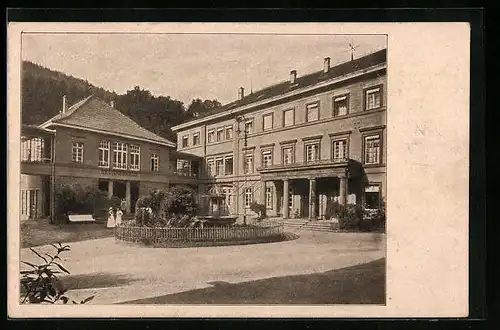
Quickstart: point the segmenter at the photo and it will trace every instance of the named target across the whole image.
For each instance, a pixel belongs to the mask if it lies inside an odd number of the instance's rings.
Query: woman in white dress
[[[119,207],[116,213],[116,218],[115,222],[116,226],[120,226],[122,222],[122,218],[123,212]]]
[[[112,207],[110,207],[108,213],[107,228],[114,228],[115,226],[115,221],[114,212]]]

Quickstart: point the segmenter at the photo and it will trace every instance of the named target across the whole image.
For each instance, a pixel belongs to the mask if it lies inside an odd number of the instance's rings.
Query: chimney
[[[297,71],[296,70],[292,70],[291,72],[290,70],[290,83],[293,84],[295,83],[297,75]]]
[[[110,101],[110,105],[113,109],[115,106],[115,101],[113,100]]]
[[[241,86],[238,90],[238,100],[242,100],[244,97],[244,88],[242,87]]]
[[[65,94],[63,97],[62,111],[60,112],[65,113],[67,109],[67,99]]]
[[[328,73],[330,68],[330,57],[326,57],[325,59],[324,57],[324,67],[323,71],[324,73]]]

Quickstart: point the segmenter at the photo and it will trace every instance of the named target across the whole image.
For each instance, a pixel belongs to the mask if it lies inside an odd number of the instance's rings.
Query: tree
[[[201,99],[197,98],[198,99],[193,99],[192,101],[188,107],[187,111],[188,119],[194,118],[201,117],[205,115],[211,111],[222,106],[222,104],[218,101],[214,99],[215,100],[206,100],[202,101]]]

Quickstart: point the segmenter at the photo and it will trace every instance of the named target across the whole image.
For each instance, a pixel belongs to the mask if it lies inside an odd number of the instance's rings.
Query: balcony
[[[173,170],[173,173],[176,175],[185,177],[198,178],[199,176],[197,172],[193,172],[190,168],[178,168]]]
[[[349,160],[348,158],[344,158],[340,159],[324,159],[313,161],[301,162],[297,162],[289,164],[276,164],[258,167],[257,171],[262,173],[271,172],[285,171],[305,169],[319,168],[332,167],[338,167],[340,168],[348,166]]]

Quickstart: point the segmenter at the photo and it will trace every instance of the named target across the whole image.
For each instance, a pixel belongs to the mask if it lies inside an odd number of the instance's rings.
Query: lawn
[[[213,287],[188,291],[179,293],[125,302],[129,304],[381,304],[385,304],[385,257],[371,262],[355,266],[306,275],[297,275],[277,277],[233,284],[220,281],[210,283]]]
[[[75,224],[53,225],[47,222],[49,220],[42,219],[38,220],[28,220],[21,223],[20,233],[21,239],[21,248],[44,245],[59,242],[64,243],[81,241],[107,237],[111,237],[115,234],[113,229],[106,228],[104,223],[85,223]]]

